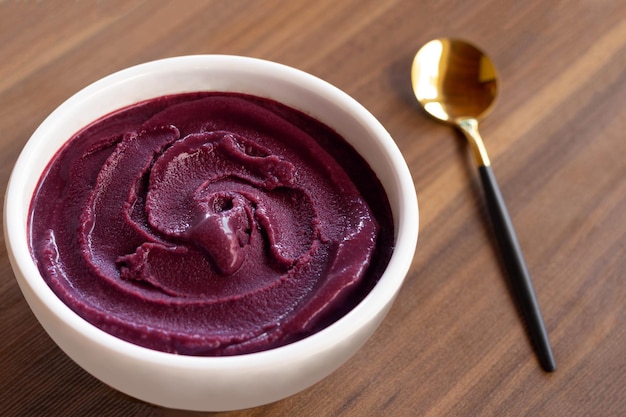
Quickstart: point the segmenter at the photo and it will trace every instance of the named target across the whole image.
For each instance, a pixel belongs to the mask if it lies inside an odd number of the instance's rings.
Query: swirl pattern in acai
[[[230,355],[260,351],[305,337],[337,319],[362,299],[376,281],[391,255],[393,228],[387,197],[371,169],[339,135],[318,121],[284,105],[260,97],[228,93],[191,93],[157,98],[122,109],[91,124],[71,138],[47,168],[31,206],[31,251],[45,280],[61,300],[83,318],[112,335],[151,349],[190,355]]]

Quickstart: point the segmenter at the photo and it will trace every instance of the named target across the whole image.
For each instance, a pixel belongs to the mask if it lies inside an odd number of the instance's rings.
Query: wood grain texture
[[[66,357],[39,326],[23,298],[13,276],[2,237],[0,247],[0,415],[153,416],[243,416],[626,416],[626,3],[622,0],[539,1],[490,0],[464,1],[401,0],[235,1],[28,1],[0,0],[0,194],[4,194],[12,166],[31,133],[54,108],[81,88],[107,74],[141,62],[175,55],[213,53],[245,55],[277,61],[313,73],[346,91],[369,109],[395,138],[411,169],[420,205],[420,235],[416,255],[404,287],[386,320],[360,352],[331,376],[303,392],[270,405],[232,413],[206,414],[163,409],[134,400],[100,383]],[[413,99],[408,71],[413,55],[424,42],[439,36],[463,37],[479,45],[494,59],[502,79],[502,92],[495,109],[480,127],[520,240],[553,345],[559,370],[549,375],[540,370],[506,284],[471,156],[460,134],[425,117]]]

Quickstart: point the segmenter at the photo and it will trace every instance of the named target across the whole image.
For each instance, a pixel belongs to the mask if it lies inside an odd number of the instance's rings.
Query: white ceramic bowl
[[[368,111],[348,95],[319,78],[284,65],[252,58],[220,55],[200,55],[171,58],[142,64],[110,75],[81,90],[56,109],[36,130],[24,148],[13,170],[5,196],[4,229],[11,264],[25,298],[43,327],[64,352],[78,364],[101,381],[133,397],[162,406],[180,409],[214,411],[248,408],[282,399],[308,387],[330,374],[351,357],[373,333],[389,309],[405,278],[413,257],[418,233],[418,206],[413,182],[405,161],[389,134]],[[174,93],[215,90],[248,93],[273,99],[305,112],[332,127],[347,139],[367,161],[380,179],[388,195],[395,225],[395,248],[389,264],[379,282],[364,300],[345,316],[325,329],[300,341],[264,352],[226,357],[199,357],[176,355],[152,350],[123,341],[100,330],[81,318],[58,299],[42,278],[29,252],[27,218],[32,195],[42,172],[59,148],[82,127],[114,110],[147,99]]]

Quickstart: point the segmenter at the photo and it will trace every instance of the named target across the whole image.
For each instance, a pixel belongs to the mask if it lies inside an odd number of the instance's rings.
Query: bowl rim
[[[291,362],[302,356],[302,352],[314,352],[336,344],[346,339],[374,317],[384,307],[393,301],[405,278],[413,258],[417,242],[419,217],[417,198],[411,174],[399,149],[389,134],[375,117],[352,97],[329,83],[313,75],[289,66],[257,58],[233,55],[188,55],[151,61],[126,68],[99,79],[71,96],[46,117],[29,139],[17,159],[7,185],[4,204],[4,231],[10,262],[17,276],[21,274],[20,286],[27,285],[40,302],[67,325],[97,345],[135,360],[157,364],[167,364],[180,368],[209,369],[238,367],[242,369],[262,363],[266,366],[274,366]],[[31,256],[28,241],[28,215],[31,193],[25,208],[23,202],[25,176],[20,174],[27,168],[30,154],[37,151],[48,129],[61,118],[85,100],[90,100],[101,91],[117,83],[140,77],[147,71],[169,71],[196,65],[200,68],[214,64],[238,66],[251,65],[255,71],[286,76],[294,83],[299,83],[304,89],[315,89],[314,94],[332,98],[352,117],[358,116],[359,123],[365,123],[386,151],[385,157],[391,159],[390,165],[395,168],[394,175],[401,198],[401,203],[394,212],[395,246],[385,271],[377,283],[361,302],[339,319],[323,329],[300,340],[278,347],[263,351],[238,355],[217,357],[182,355],[158,351],[131,343],[105,332],[81,317],[59,299],[41,276]],[[36,184],[43,171],[44,167],[37,172]],[[69,135],[64,143],[73,135]]]

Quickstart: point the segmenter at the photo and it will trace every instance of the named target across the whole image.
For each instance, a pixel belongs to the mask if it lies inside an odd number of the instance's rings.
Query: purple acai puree
[[[99,120],[79,132],[59,152],[45,171],[31,206],[31,251],[49,287],[75,312],[104,331],[135,344],[162,351],[192,355],[232,355],[264,350],[300,339],[332,323],[356,305],[376,283],[392,254],[393,224],[386,194],[369,166],[340,135],[311,117],[268,99],[233,93],[191,93],[157,98],[122,109]]]

